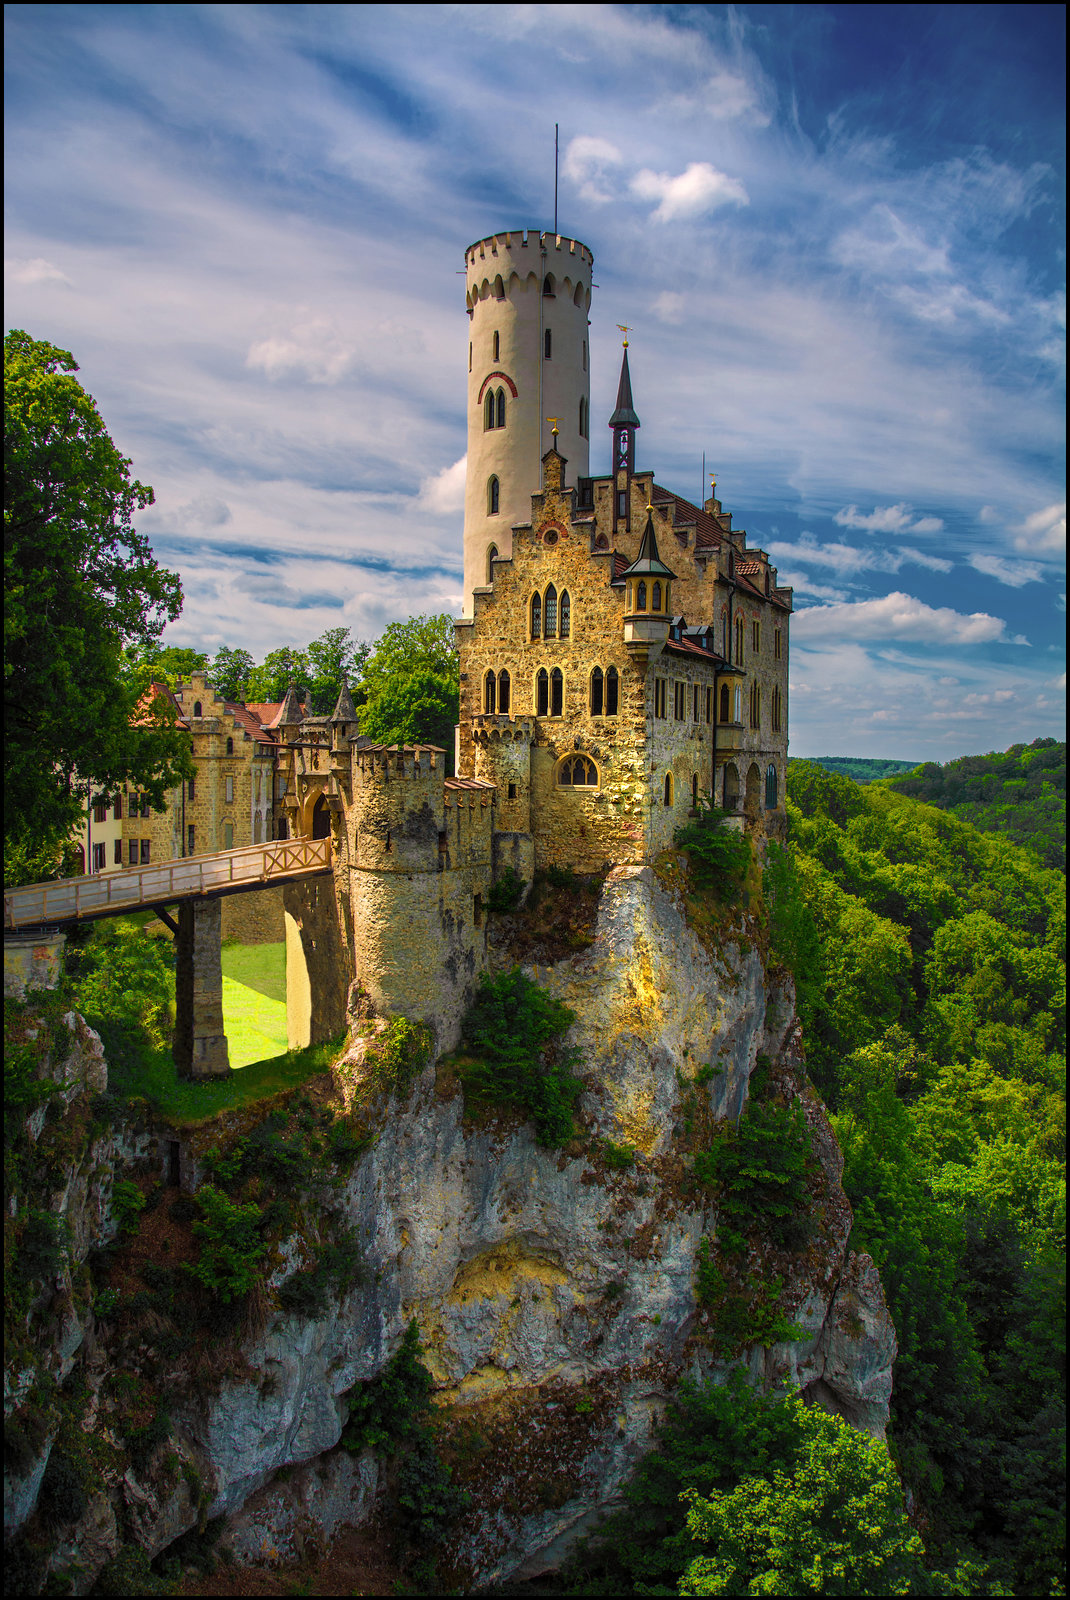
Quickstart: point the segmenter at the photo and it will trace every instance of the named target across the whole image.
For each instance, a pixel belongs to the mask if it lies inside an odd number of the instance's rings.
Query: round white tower
[[[568,460],[568,482],[589,474],[589,366],[588,315],[591,299],[592,253],[582,242],[562,236],[527,230],[496,234],[473,245],[466,251],[466,302],[469,319],[468,440],[464,535],[464,614],[473,615],[473,590],[490,582],[490,554],[511,555],[513,524],[530,520],[530,496],[541,489],[541,459],[553,443],[550,418],[557,417],[557,450]]]

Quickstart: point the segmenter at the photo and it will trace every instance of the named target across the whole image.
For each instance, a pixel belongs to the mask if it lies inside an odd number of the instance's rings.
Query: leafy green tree
[[[306,654],[289,646],[284,646],[269,653],[261,664],[251,667],[247,676],[245,690],[245,700],[255,703],[276,703],[283,699],[290,684],[299,689],[306,687],[309,676],[309,662]]]
[[[122,919],[107,919],[91,925],[79,939],[72,936],[67,955],[67,968],[76,1005],[96,1026],[106,1021],[121,1026],[135,1024],[154,1047],[160,1047],[170,1038],[174,1003],[173,945],[168,939],[149,937],[143,928]]]
[[[157,565],[148,542],[132,525],[135,511],[152,503],[152,490],[130,478],[130,463],[115,447],[92,398],[71,375],[79,369],[70,353],[15,330],[5,337],[5,838],[15,862],[24,862],[45,847],[58,851],[77,826],[89,791],[109,793],[131,780],[160,810],[167,790],[192,770],[185,735],[174,727],[173,711],[161,704],[152,720],[131,725],[138,692],[124,674],[124,649],[147,650],[182,609],[180,579]]]
[[[452,770],[454,731],[459,715],[459,679],[452,618],[446,615],[418,617],[387,627],[364,666],[363,685],[366,701],[360,717],[361,732],[381,743],[431,743],[447,750],[447,770]]]
[[[970,1594],[978,1568],[964,1568],[954,1579],[925,1569],[923,1545],[908,1523],[899,1481],[884,1444],[867,1438],[845,1422],[796,1400],[797,1458],[790,1468],[774,1467],[767,1475],[746,1475],[731,1490],[715,1490],[705,1497],[691,1490],[687,1531],[706,1551],[693,1557],[679,1582],[680,1595],[903,1595]]]
[[[366,642],[354,642],[349,629],[338,627],[326,631],[308,645],[306,654],[309,668],[307,686],[310,692],[312,712],[317,715],[329,715],[335,707],[342,684],[343,674],[349,679],[355,704],[361,704],[363,692],[359,685],[371,648]]]
[[[173,690],[180,681],[188,680],[192,671],[206,671],[208,659],[207,654],[188,648],[153,645],[145,649],[126,651],[127,673],[139,692],[147,690],[152,682],[165,684]]]
[[[217,652],[211,662],[209,670],[210,681],[225,700],[237,702],[255,698],[247,692],[248,678],[254,666],[253,658],[249,652],[223,645]]]

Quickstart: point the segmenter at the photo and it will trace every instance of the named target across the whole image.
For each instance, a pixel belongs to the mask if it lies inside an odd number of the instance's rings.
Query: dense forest
[[[999,832],[1038,855],[1045,864],[1065,870],[1065,803],[1066,745],[1051,738],[1039,738],[1029,745],[1014,744],[1006,752],[964,757],[941,765],[927,762],[900,776],[887,775],[887,787],[958,816],[984,832]]]
[[[862,784],[913,771],[915,765],[909,761],[889,758],[856,758],[836,756],[817,756],[806,759],[825,770],[849,777]]]

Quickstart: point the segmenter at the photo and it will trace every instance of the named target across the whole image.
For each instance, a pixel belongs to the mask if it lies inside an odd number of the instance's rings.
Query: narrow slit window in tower
[[[552,330],[544,329],[544,359],[551,359],[552,355]]]
[[[500,504],[500,482],[497,476],[491,476],[488,485],[488,514],[493,515],[499,514]]]
[[[664,781],[664,806],[671,807],[673,803],[673,782],[671,773],[666,773]]]
[[[497,362],[500,358],[500,333],[495,330],[493,337],[493,360]]]
[[[498,555],[497,545],[491,544],[488,549],[487,556],[487,567],[486,580],[488,585],[493,584],[494,579],[493,568],[493,564]]]

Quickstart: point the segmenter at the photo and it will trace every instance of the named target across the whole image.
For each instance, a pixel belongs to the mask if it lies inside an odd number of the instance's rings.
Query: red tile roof
[[[260,717],[252,710],[241,703],[233,702],[224,702],[226,710],[249,735],[260,743],[272,747],[277,743],[276,738],[263,728]]]
[[[661,486],[655,485],[652,494],[653,503],[661,505],[672,502],[674,506],[674,526],[696,526],[696,548],[713,550],[720,547],[723,531],[714,517],[704,510]]]
[[[670,652],[696,656],[714,665],[721,663],[723,659],[720,654],[714,651],[707,651],[693,641],[688,639],[676,640],[668,638],[665,643],[664,649]]]
[[[175,693],[165,684],[152,682],[142,695],[137,703],[132,721],[134,726],[147,726],[156,723],[156,717],[151,714],[155,700],[161,696],[175,707],[177,714],[174,725],[184,729],[189,729],[189,723],[183,717],[181,703]]]

